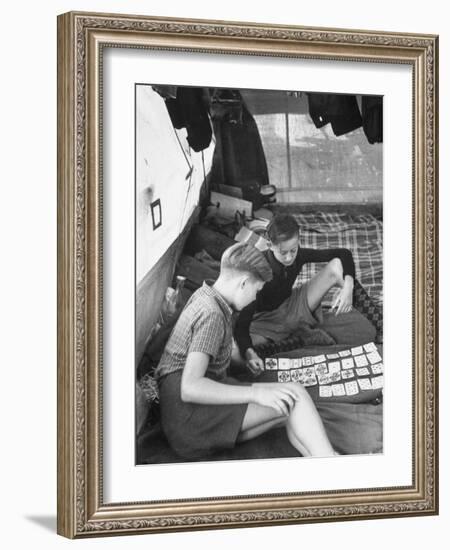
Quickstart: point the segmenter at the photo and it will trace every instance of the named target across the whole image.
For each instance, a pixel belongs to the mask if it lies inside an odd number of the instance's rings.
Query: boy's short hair
[[[276,214],[267,227],[267,236],[273,244],[278,244],[299,235],[299,227],[295,218],[289,214]]]
[[[225,271],[230,270],[248,273],[258,280],[265,282],[272,280],[273,274],[270,265],[262,253],[254,247],[246,243],[236,243],[224,251],[221,260],[221,273]]]

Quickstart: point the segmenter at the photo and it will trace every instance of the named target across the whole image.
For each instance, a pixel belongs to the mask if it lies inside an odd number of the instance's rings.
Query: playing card
[[[316,367],[308,367],[302,369],[303,375],[307,377],[315,376],[316,373],[315,368]]]
[[[355,367],[353,358],[349,357],[351,358],[342,359],[342,369],[349,369]]]
[[[283,371],[278,371],[278,382],[287,382],[291,381],[291,378],[290,371],[286,370],[281,370]]]
[[[287,358],[279,358],[278,361],[278,366],[279,370],[289,370],[291,367],[291,359]]]
[[[341,350],[343,351],[339,351],[338,353],[340,357],[345,357],[351,355],[351,351],[349,350]]]
[[[360,376],[366,376],[370,375],[370,373],[367,367],[362,367],[364,368],[357,368],[356,371],[357,375]]]
[[[305,377],[305,379],[303,383],[304,386],[307,387],[315,385],[317,385],[317,379],[315,375],[313,376],[311,376]]]
[[[328,365],[328,370],[330,374],[338,372],[340,372],[341,368],[340,360],[335,362],[330,362]]]
[[[328,373],[328,368],[325,362],[320,364],[316,365],[315,368],[316,375],[323,375]]]
[[[340,372],[337,372],[329,374],[330,380],[333,383],[335,383],[341,380],[341,374]]]
[[[314,363],[317,364],[324,363],[326,360],[326,358],[324,354],[316,356],[312,359],[314,359]]]
[[[376,346],[374,342],[369,342],[371,343],[366,344],[363,346],[365,351],[368,352],[377,351],[377,350]]]
[[[362,355],[354,357],[354,361],[355,361],[357,367],[364,367],[368,365],[369,364],[367,359],[365,355]]]
[[[323,385],[331,383],[331,375],[327,374],[323,374],[325,375],[319,375],[317,376],[319,384]]]
[[[343,379],[347,379],[356,377],[353,369],[349,369],[347,370],[343,370],[341,373],[342,380]]]
[[[359,347],[351,348],[351,352],[353,356],[362,354],[363,353],[363,349],[362,346],[357,346]]]
[[[339,355],[337,354],[327,354],[326,356],[328,360],[334,360],[339,359]]]
[[[334,396],[344,396],[345,394],[345,389],[343,384],[333,384],[331,387],[333,395]]]
[[[276,358],[266,358],[265,361],[265,369],[268,370],[277,370],[278,368],[278,362]]]
[[[298,358],[294,358],[296,359],[292,359],[291,366],[292,369],[297,369],[301,367],[301,360]]]
[[[374,364],[382,361],[382,359],[378,351],[374,351],[367,354],[367,359],[371,362],[369,363]]]
[[[352,381],[350,382],[346,382],[345,385],[346,394],[349,396],[355,395],[359,393],[359,389],[358,385],[356,381]]]
[[[333,396],[332,389],[330,386],[322,386],[320,387],[319,388],[319,396],[325,398]]]
[[[358,380],[358,384],[359,384],[361,390],[370,390],[372,389],[372,385],[370,379],[368,378],[363,378]]]
[[[376,364],[371,366],[371,371],[372,369],[373,374],[379,374],[383,373],[383,363],[378,363]]]
[[[291,381],[296,382],[300,382],[301,377],[302,378],[300,369],[292,369],[290,372],[291,377]]]
[[[305,366],[312,366],[314,363],[313,358],[311,356],[307,356],[302,358],[302,365]]]
[[[384,382],[384,378],[381,374],[381,376],[379,376],[372,378],[372,385],[373,389],[378,389],[383,388]]]

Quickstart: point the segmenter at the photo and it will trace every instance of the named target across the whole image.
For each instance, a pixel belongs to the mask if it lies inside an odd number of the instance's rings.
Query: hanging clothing
[[[185,121],[184,117],[183,112],[179,103],[176,98],[169,98],[165,100],[166,106],[174,128],[179,129],[183,128],[185,125]]]
[[[170,85],[152,85],[152,89],[160,95],[161,97],[165,99],[170,98],[176,98],[177,88],[176,86]]]
[[[383,139],[383,100],[382,96],[363,96],[361,110],[362,108],[363,129],[369,143],[382,143]]]
[[[349,132],[353,131],[362,126],[362,119],[355,95],[339,94],[308,93],[309,109],[309,113],[316,127],[320,128],[330,123],[335,135],[340,136]]]
[[[259,131],[256,122],[244,103],[242,103],[242,112],[239,121],[225,117],[219,123],[220,138],[222,150],[223,173],[226,184],[242,188],[244,198],[248,200],[258,199],[261,186],[269,185],[269,179],[266,159]]]
[[[185,127],[187,131],[187,140],[191,148],[196,152],[198,152],[208,147],[212,138],[212,128],[207,107],[203,99],[203,89],[196,87],[178,87],[177,92],[176,99],[168,98],[166,101],[166,106],[170,117],[175,128],[179,129]]]

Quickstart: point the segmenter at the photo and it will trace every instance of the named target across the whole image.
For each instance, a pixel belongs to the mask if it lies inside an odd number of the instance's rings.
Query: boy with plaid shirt
[[[201,458],[218,450],[234,447],[237,442],[253,438],[276,426],[285,425],[288,437],[292,445],[304,456],[325,456],[335,454],[316,409],[306,390],[298,383],[241,383],[227,375],[232,349],[232,313],[239,311],[255,300],[256,294],[272,276],[271,269],[261,252],[247,244],[237,243],[225,251],[222,257],[220,276],[212,286],[205,283],[191,297],[180,316],[169,339],[156,371],[160,393],[161,420],[163,429],[170,444],[179,455],[189,458]]]

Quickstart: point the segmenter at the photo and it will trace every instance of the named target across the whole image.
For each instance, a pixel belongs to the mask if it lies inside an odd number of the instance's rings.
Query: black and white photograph
[[[137,82],[134,89],[135,215],[135,456],[137,465],[216,461],[372,455],[383,454],[383,96],[340,92],[329,91],[219,88]]]
[[[269,526],[324,523],[434,515],[438,513],[437,228],[438,35],[432,34],[247,22],[69,11],[58,18],[58,468],[58,534],[71,538]]]

